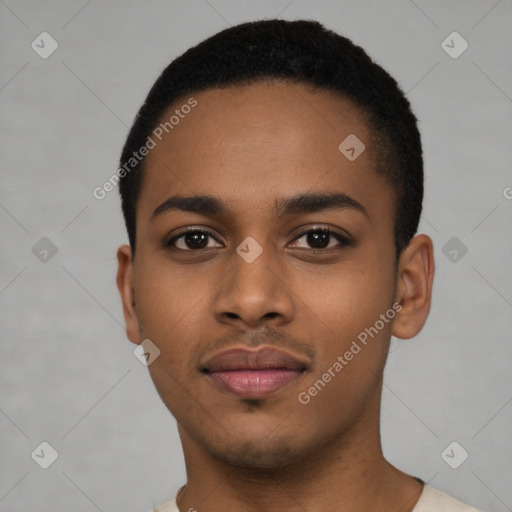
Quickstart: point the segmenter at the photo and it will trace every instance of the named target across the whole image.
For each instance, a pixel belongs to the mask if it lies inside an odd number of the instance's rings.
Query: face
[[[127,247],[121,248],[118,279],[124,304],[128,336],[135,344],[149,338],[161,352],[148,368],[161,398],[177,420],[183,442],[215,458],[238,466],[270,468],[299,461],[356,428],[361,435],[375,429],[378,416],[373,413],[374,424],[361,421],[370,408],[378,408],[379,385],[397,313],[393,305],[403,288],[397,273],[393,240],[394,194],[390,185],[376,173],[370,132],[360,111],[349,101],[325,91],[275,82],[206,91],[193,95],[198,104],[151,150],[146,160],[144,183],[137,205],[136,258],[132,261]],[[365,151],[343,152],[337,147],[352,134],[365,144]]]

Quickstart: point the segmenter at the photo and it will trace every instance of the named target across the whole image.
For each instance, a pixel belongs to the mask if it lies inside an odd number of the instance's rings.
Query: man
[[[122,203],[130,244],[119,247],[117,283],[121,294],[128,339],[142,346],[155,387],[177,422],[186,464],[187,484],[155,511],[372,511],[415,512],[476,510],[392,466],[382,455],[379,427],[382,379],[391,337],[412,338],[422,329],[430,308],[434,266],[432,239],[422,233],[415,236],[423,203],[423,169],[421,140],[410,105],[393,78],[350,41],[311,21],[268,20],[234,26],[202,42],[172,62],[154,84],[132,127],[123,150],[119,172]]]

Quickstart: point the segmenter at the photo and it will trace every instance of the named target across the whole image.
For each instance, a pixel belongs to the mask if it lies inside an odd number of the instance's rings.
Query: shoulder
[[[178,496],[184,488],[186,486],[184,485],[177,490],[173,499],[162,504],[157,507],[152,511],[149,512],[180,512],[177,506],[177,504],[176,500]]]
[[[174,499],[170,501],[168,501],[160,505],[151,512],[179,512],[179,510],[177,507],[176,502]]]
[[[482,512],[482,511],[464,503],[451,496],[445,492],[425,484],[421,496],[412,512]],[[175,498],[162,504],[151,512],[179,512],[176,502],[176,497]],[[181,487],[176,494],[176,496],[180,493]]]
[[[483,512],[465,503],[464,503],[451,496],[445,492],[425,484],[423,491],[413,511],[414,512]]]

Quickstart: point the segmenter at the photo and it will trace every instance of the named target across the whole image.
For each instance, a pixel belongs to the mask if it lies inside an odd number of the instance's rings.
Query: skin
[[[424,326],[430,307],[434,265],[432,240],[424,234],[416,235],[396,263],[393,236],[395,201],[393,188],[376,172],[372,138],[361,111],[346,98],[298,84],[286,84],[275,81],[195,93],[198,104],[147,156],[144,182],[137,205],[136,258],[127,244],[119,247],[117,284],[121,295],[128,339],[137,344],[149,337],[162,352],[148,368],[162,400],[176,418],[186,461],[187,485],[177,499],[180,510],[217,511],[369,510],[406,512],[414,509],[423,485],[385,461],[382,453],[379,426],[382,378],[391,336],[405,339],[415,336]],[[204,359],[230,347],[276,346],[307,361],[309,367],[295,382],[262,400],[245,400],[217,389],[199,369]],[[365,329],[373,325],[395,302],[403,308],[308,404],[300,404],[298,394],[309,389]],[[355,208],[332,209],[276,216],[275,200],[304,193],[344,193],[362,204],[367,214]],[[171,210],[152,218],[153,211],[172,195],[190,196],[205,193],[224,201],[227,211],[219,215]],[[206,249],[194,249],[194,240],[181,238],[176,249],[164,244],[190,226],[211,232]],[[354,134],[367,145],[365,151],[352,163],[337,148],[349,134]],[[353,241],[345,247],[333,236],[320,246],[303,232],[318,227],[327,227]],[[235,249],[250,235],[264,250],[251,264],[242,259]]]

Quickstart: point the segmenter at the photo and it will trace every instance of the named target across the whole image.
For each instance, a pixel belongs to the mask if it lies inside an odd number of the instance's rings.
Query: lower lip
[[[236,370],[213,372],[208,374],[215,384],[225,390],[245,399],[257,399],[264,398],[272,394],[286,386],[300,377],[303,372],[299,370],[277,369],[268,369],[266,370]]]

